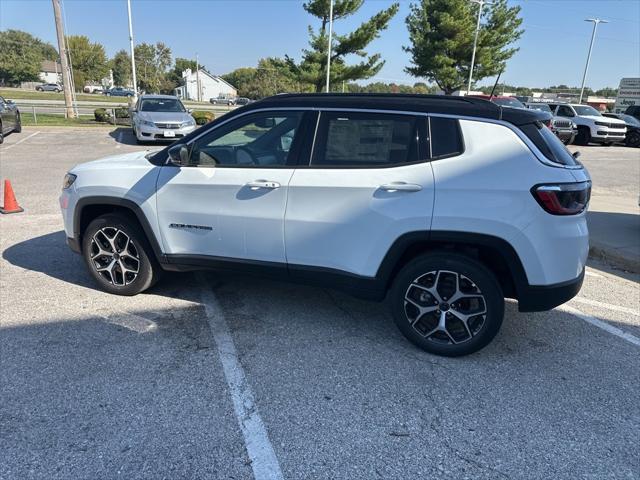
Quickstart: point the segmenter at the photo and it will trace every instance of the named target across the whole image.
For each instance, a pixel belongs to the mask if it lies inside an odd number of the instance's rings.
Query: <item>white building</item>
[[[220,77],[214,75],[201,68],[198,72],[193,72],[190,68],[182,72],[183,85],[173,90],[177,96],[184,99],[198,101],[208,101],[212,98],[233,98],[237,97],[237,89]],[[198,86],[199,88],[199,96],[198,93]]]
[[[57,62],[48,60],[44,60],[41,64],[41,68],[39,74],[40,80],[44,83],[60,83],[62,70],[61,65]]]

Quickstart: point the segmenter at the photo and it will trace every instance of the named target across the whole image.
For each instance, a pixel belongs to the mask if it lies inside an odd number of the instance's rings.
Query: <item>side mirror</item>
[[[193,112],[193,109],[189,108],[191,109],[187,109],[187,113],[190,114],[194,113]]]
[[[582,152],[577,151],[572,154],[572,155],[576,160],[580,157],[581,153]]]
[[[189,156],[189,148],[184,144],[178,144],[169,148],[168,153],[169,157],[169,161],[174,165],[179,166],[187,166],[189,163],[190,154]]]
[[[13,105],[14,103],[14,101],[12,100],[6,100],[6,103],[10,105]]]

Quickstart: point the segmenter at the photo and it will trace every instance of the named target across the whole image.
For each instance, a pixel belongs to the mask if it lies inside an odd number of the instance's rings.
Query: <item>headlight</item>
[[[595,121],[595,125],[602,126],[609,126],[609,123],[603,122],[601,122]]]
[[[77,176],[73,174],[67,173],[64,178],[62,187],[64,191],[64,189],[68,189],[75,181],[77,177]]]
[[[140,119],[142,120],[139,120],[142,125],[150,126],[151,127],[155,127],[155,126],[154,122],[149,121]]]
[[[192,119],[182,123],[181,126],[182,127],[195,126],[196,122]]]

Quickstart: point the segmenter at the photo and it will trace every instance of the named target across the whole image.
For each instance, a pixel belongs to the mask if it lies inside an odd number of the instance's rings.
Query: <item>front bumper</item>
[[[558,129],[554,129],[552,130],[559,139],[563,141],[569,140],[573,140],[573,139],[577,133],[577,131],[572,129],[573,128],[562,128]]]
[[[155,126],[143,125],[136,125],[136,134],[139,139],[145,141],[173,141],[181,138],[192,132],[196,127],[196,125],[182,127],[180,128],[160,128]]]
[[[591,134],[592,140],[596,141],[611,142],[624,142],[626,134],[626,130],[611,130],[597,126],[597,130]]]
[[[584,278],[585,270],[584,268],[577,278],[569,281],[551,285],[539,286],[526,285],[519,293],[518,304],[519,311],[524,312],[533,312],[550,310],[568,301],[577,295],[581,288]]]

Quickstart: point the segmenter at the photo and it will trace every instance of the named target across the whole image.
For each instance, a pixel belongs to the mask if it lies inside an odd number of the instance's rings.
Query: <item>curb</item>
[[[620,253],[615,249],[594,245],[596,246],[590,246],[589,253],[589,258],[601,260],[613,267],[633,273],[640,273],[640,259],[627,256]]]

